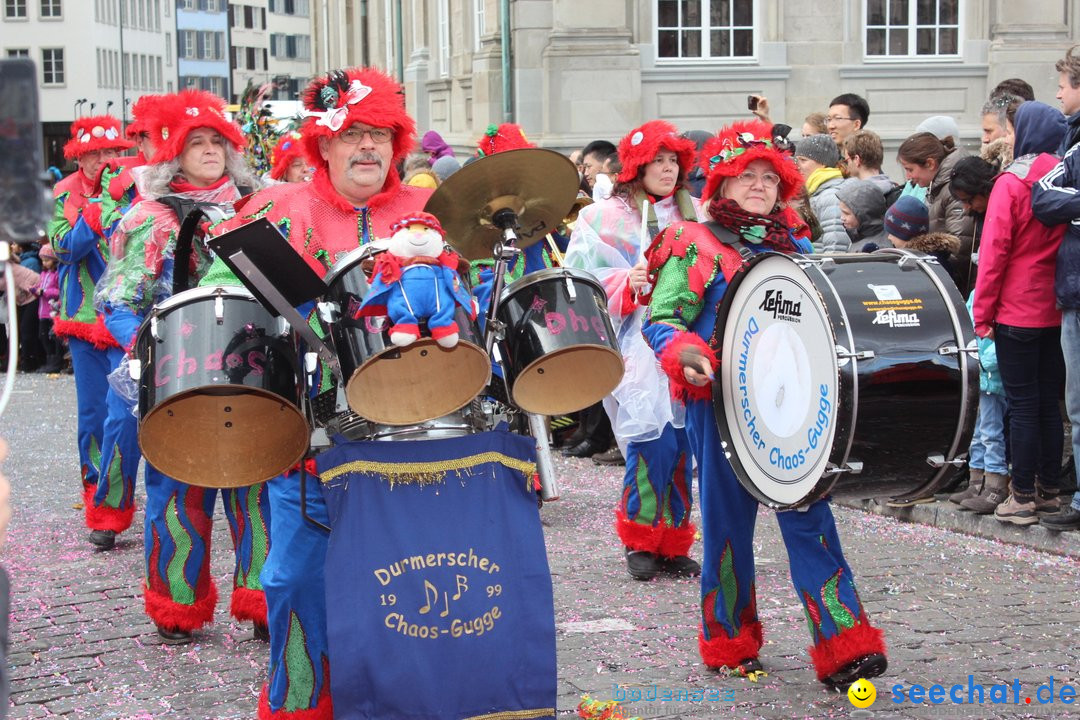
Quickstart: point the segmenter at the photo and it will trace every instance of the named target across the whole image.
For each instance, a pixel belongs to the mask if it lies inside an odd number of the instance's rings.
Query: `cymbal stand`
[[[517,239],[518,217],[514,209],[504,208],[495,212],[492,216],[492,224],[504,232],[502,241],[494,243],[492,256],[495,260],[492,291],[485,326],[485,350],[490,356],[495,341],[501,338],[505,327],[496,317],[499,299],[505,284],[505,274],[510,261],[514,260],[521,252],[515,245]]]

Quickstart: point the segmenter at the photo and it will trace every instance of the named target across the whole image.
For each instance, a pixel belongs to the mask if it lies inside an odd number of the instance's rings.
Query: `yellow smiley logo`
[[[865,679],[859,679],[848,688],[848,698],[852,705],[857,708],[866,708],[872,705],[876,699],[876,689],[874,685]]]

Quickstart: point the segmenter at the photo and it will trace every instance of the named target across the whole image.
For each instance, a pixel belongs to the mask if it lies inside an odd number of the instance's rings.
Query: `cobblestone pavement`
[[[759,610],[766,630],[762,660],[769,675],[757,683],[720,677],[704,668],[697,655],[698,589],[696,580],[633,581],[627,574],[612,528],[612,509],[620,487],[622,467],[600,468],[587,461],[557,458],[563,498],[542,508],[555,591],[559,671],[559,717],[571,717],[583,693],[602,700],[666,691],[720,690],[721,701],[623,702],[629,715],[672,718],[818,718],[841,717],[935,718],[1066,717],[1078,713],[1064,704],[1039,705],[1034,691],[1043,683],[1079,685],[1080,647],[1074,632],[1080,620],[1080,567],[1074,558],[982,539],[846,508],[836,508],[837,523],[872,621],[884,629],[890,649],[890,671],[877,683],[878,701],[868,710],[855,710],[845,697],[825,692],[815,680],[805,648],[809,641],[805,621],[789,584],[786,557],[770,512],[760,512],[757,540]],[[197,644],[179,648],[162,646],[141,609],[142,533],[125,533],[112,553],[93,553],[82,522],[74,446],[74,390],[71,378],[21,375],[1,429],[12,447],[7,467],[17,513],[1,560],[12,575],[12,718],[131,719],[197,719],[252,718],[265,672],[267,646],[252,639],[251,627],[229,619],[223,597],[213,624],[197,635]],[[969,676],[986,688],[985,705],[892,703],[890,687],[964,684],[964,700]],[[229,538],[220,515],[215,530],[214,570],[219,587],[229,587]],[[1020,682],[1019,704],[991,705],[991,684]]]

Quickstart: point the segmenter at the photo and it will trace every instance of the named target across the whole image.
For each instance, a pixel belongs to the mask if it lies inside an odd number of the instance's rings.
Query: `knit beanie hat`
[[[885,229],[888,234],[905,241],[929,231],[929,221],[928,208],[922,201],[911,195],[902,196],[887,210],[884,220]]]
[[[939,115],[930,117],[921,122],[916,128],[915,132],[928,132],[934,135],[940,140],[944,141],[948,137],[952,137],[955,141],[959,141],[960,132],[956,121],[953,117]]]
[[[802,156],[810,159],[826,167],[837,167],[840,159],[839,149],[829,134],[817,134],[804,137],[796,142],[795,153],[796,157]]]

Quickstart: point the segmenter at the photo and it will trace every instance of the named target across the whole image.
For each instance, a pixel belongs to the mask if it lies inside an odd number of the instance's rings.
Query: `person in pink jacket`
[[[59,284],[58,261],[50,243],[44,243],[39,253],[43,268],[38,281],[34,288],[34,294],[39,298],[38,313],[39,324],[38,335],[46,354],[46,362],[40,371],[46,373],[58,373],[62,370],[63,345],[53,332],[53,318],[56,314],[59,298]]]
[[[976,335],[996,341],[1000,375],[1004,384],[1010,413],[1009,425],[1012,472],[1008,496],[994,512],[999,521],[1028,526],[1037,522],[1039,513],[1051,513],[1058,510],[1059,476],[1063,445],[1063,423],[1057,398],[1066,373],[1060,342],[1061,313],[1055,303],[1054,280],[1057,252],[1064,233],[1064,226],[1048,227],[1033,217],[1030,188],[1057,164],[1058,158],[1052,155],[1065,131],[1065,120],[1060,111],[1038,102],[1025,102],[1017,111],[1015,122],[1015,160],[1002,171],[989,196],[980,248],[973,315]],[[988,480],[983,492],[993,491]],[[996,488],[1003,497],[1005,488]]]

